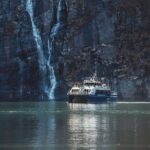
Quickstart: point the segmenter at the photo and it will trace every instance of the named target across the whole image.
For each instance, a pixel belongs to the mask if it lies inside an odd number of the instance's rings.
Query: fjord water
[[[25,103],[0,103],[0,150],[10,150],[55,150],[100,150],[143,150],[150,149],[150,103],[128,103],[92,104],[69,104],[65,102],[42,102],[36,103],[29,102]]]

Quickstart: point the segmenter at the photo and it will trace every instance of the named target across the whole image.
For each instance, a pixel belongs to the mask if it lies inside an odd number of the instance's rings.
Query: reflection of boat
[[[116,101],[117,99],[117,93],[112,91],[111,90],[109,84],[107,84],[104,78],[100,80],[100,81],[96,79],[96,75],[88,80],[84,80],[82,84],[76,84],[72,87],[68,93],[68,98],[70,103],[88,103],[88,102],[92,103],[99,102]]]

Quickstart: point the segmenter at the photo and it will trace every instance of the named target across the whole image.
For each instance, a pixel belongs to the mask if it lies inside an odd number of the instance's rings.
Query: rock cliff
[[[150,13],[150,0],[120,0],[47,0],[41,1],[35,0],[1,0],[0,5],[0,100],[37,100],[48,99],[53,91],[55,97],[58,98],[65,97],[67,89],[75,82],[80,81],[85,77],[91,76],[96,69],[99,77],[106,77],[108,78],[113,89],[117,90],[121,98],[141,99],[150,97],[150,84],[149,80],[150,72],[150,61],[149,57],[150,53],[150,37],[149,39],[150,31],[149,23]],[[27,4],[31,4],[32,1],[32,10],[27,9]],[[30,11],[32,11],[32,17]]]

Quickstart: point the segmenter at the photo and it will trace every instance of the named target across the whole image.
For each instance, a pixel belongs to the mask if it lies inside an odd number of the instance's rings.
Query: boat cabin
[[[76,94],[74,95],[79,94],[80,90],[80,88],[78,87],[72,87],[72,88],[69,93]]]

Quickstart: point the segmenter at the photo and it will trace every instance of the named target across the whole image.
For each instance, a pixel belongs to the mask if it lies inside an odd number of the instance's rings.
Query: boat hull
[[[110,96],[104,95],[97,95],[99,96],[95,95],[69,95],[68,98],[68,102],[71,103],[100,103],[109,102],[113,102],[117,101],[117,96],[112,96],[108,95]]]

